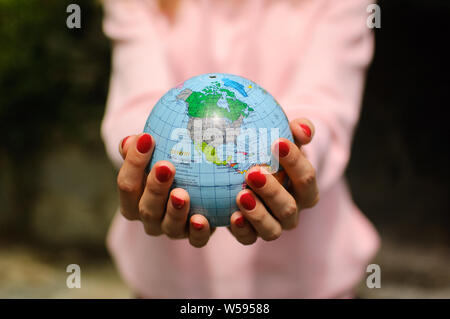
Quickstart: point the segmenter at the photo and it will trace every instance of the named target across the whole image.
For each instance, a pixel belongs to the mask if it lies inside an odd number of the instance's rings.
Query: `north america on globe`
[[[220,160],[217,155],[216,148],[227,143],[235,143],[240,132],[243,119],[249,115],[254,110],[245,103],[236,98],[235,93],[225,88],[218,81],[214,81],[210,86],[206,87],[200,92],[185,89],[176,97],[186,101],[188,108],[189,121],[187,126],[192,140],[196,148],[204,153],[207,161],[220,165],[233,164],[228,162],[231,158]],[[221,134],[221,139],[216,135],[212,134],[208,136],[205,131],[213,128],[219,130]],[[239,83],[225,78],[226,83],[235,83],[231,86],[240,88]]]
[[[236,196],[239,191],[246,187],[244,175],[248,169],[254,165],[265,166],[269,172],[275,173],[283,168],[278,167],[278,162],[271,153],[271,145],[279,136],[293,141],[286,116],[277,101],[265,90],[255,83],[245,78],[229,74],[214,73],[200,75],[189,79],[167,92],[154,106],[147,120],[144,131],[154,137],[156,145],[149,167],[150,169],[159,160],[169,160],[175,165],[176,173],[172,187],[181,187],[188,191],[190,198],[190,214],[203,214],[213,226],[229,226],[231,214],[237,210]]]

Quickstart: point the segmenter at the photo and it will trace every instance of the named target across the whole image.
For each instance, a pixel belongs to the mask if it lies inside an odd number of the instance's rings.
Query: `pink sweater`
[[[122,163],[117,146],[122,137],[141,132],[152,107],[166,91],[194,75],[213,72],[232,73],[251,79],[269,91],[283,107],[289,119],[307,117],[315,124],[316,134],[311,144],[304,148],[317,173],[321,199],[315,208],[302,211],[299,226],[294,230],[284,232],[280,239],[270,242],[259,240],[252,246],[243,246],[236,241],[226,228],[218,228],[205,248],[198,249],[190,246],[187,240],[171,240],[164,236],[152,237],[146,235],[140,222],[129,222],[117,213],[107,238],[108,246],[124,279],[134,291],[145,297],[202,298],[230,297],[241,298],[310,298],[337,297],[349,292],[361,279],[369,262],[379,247],[378,235],[370,223],[352,202],[343,174],[350,155],[352,135],[358,119],[366,69],[373,54],[373,35],[366,25],[368,0],[308,0],[290,1],[248,0],[235,7],[232,1],[183,0],[174,25],[170,24],[158,10],[155,0],[105,0],[104,31],[113,41],[112,71],[107,108],[102,125],[102,133],[109,156],[118,168]]]

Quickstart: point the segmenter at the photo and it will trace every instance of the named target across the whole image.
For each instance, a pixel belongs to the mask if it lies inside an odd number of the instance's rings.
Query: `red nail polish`
[[[193,227],[198,230],[199,230],[203,229],[204,225],[200,223],[194,222],[192,222]]]
[[[289,146],[286,142],[282,141],[281,140],[278,144],[278,149],[279,155],[280,157],[284,157],[288,155],[289,151]]]
[[[242,216],[240,217],[239,217],[235,220],[235,224],[239,227],[243,227],[245,223],[244,217]]]
[[[248,175],[248,179],[251,183],[251,185],[256,186],[254,187],[260,188],[264,186],[266,182],[266,178],[264,174],[259,171],[253,171]]]
[[[157,167],[155,173],[156,177],[159,181],[163,183],[168,181],[171,178],[172,174],[170,168],[164,165]]]
[[[121,149],[122,147],[122,151],[127,140],[130,136],[126,136],[128,137],[126,137],[122,140]]]
[[[255,208],[256,204],[256,202],[253,196],[249,193],[245,193],[240,197],[240,201],[243,207],[247,210],[252,210]]]
[[[139,152],[144,154],[148,152],[150,149],[152,145],[152,140],[150,135],[148,134],[144,134],[138,139],[137,144],[137,149]]]
[[[309,137],[311,137],[311,130],[308,126],[304,124],[300,124],[300,126],[305,134]]]
[[[180,209],[184,206],[185,201],[184,200],[180,198],[175,196],[176,195],[171,195],[171,200],[172,204],[175,208]]]

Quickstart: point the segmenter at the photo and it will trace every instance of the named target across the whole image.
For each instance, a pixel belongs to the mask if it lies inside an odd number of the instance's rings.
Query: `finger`
[[[261,167],[253,167],[246,173],[246,182],[276,217],[280,223],[283,229],[292,229],[296,227],[298,223],[298,209],[297,204],[293,196],[280,184],[276,178]]]
[[[119,192],[120,210],[124,217],[131,220],[139,219],[139,209],[138,204],[144,187],[145,169],[150,159],[154,145],[152,137],[148,134],[141,134],[127,142],[127,155],[117,177],[117,181]]]
[[[167,204],[166,212],[162,221],[161,226],[162,231],[170,238],[184,238],[187,236],[186,223],[189,210],[189,195],[187,191],[181,188],[176,188],[171,191],[169,197]]]
[[[125,159],[127,154],[128,146],[132,140],[133,141],[137,136],[138,135],[129,135],[121,140],[119,144],[119,152],[121,155],[123,159]]]
[[[240,210],[246,219],[253,227],[256,231],[258,235],[265,240],[269,241],[277,239],[281,234],[281,226],[279,222],[269,213],[261,202],[255,195],[252,191],[247,189],[240,192],[237,197],[237,204]]]
[[[294,120],[290,122],[290,128],[293,134],[294,138],[295,141],[298,147],[310,143],[314,135],[315,131],[314,124],[313,126],[312,122],[305,118],[300,118]]]
[[[231,220],[230,231],[238,241],[244,245],[250,245],[254,243],[257,239],[257,235],[255,231],[251,225],[246,221],[244,215],[239,211],[232,213]]]
[[[300,208],[309,208],[314,206],[319,199],[318,190],[316,180],[315,170],[311,164],[305,156],[295,144],[284,138],[280,138],[274,143],[272,151],[275,154],[279,156],[279,161],[282,167],[286,170],[294,190],[296,200],[300,206]]]
[[[200,248],[206,245],[209,239],[211,234],[210,227],[208,221],[204,216],[199,214],[195,214],[190,218],[189,233],[189,241],[191,245],[195,247]]]
[[[158,161],[153,167],[148,175],[144,191],[139,204],[139,211],[140,217],[143,222],[146,233],[150,235],[159,235],[162,233],[161,224],[165,210],[169,191],[172,184],[175,173],[175,167],[168,161]]]

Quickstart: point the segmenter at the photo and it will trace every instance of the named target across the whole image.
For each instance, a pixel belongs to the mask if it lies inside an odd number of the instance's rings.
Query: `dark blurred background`
[[[82,10],[82,29],[66,29],[66,6],[73,1],[29,0],[1,0],[0,8],[0,160],[0,297],[128,297],[128,290],[120,281],[105,250],[105,235],[117,204],[114,170],[106,157],[99,133],[108,88],[110,59],[110,46],[101,29],[102,8],[99,1],[77,0]],[[362,284],[359,291],[362,297],[450,297],[450,276],[449,151],[447,110],[450,97],[449,59],[450,55],[450,2],[446,0],[380,0],[382,29],[376,29],[376,53],[368,75],[361,117],[354,140],[352,156],[346,173],[356,202],[378,229],[383,239],[383,246],[375,261],[382,267],[382,289],[369,290]],[[88,290],[74,293],[65,287],[65,265],[71,262],[83,264],[91,283]]]
[[[355,200],[383,234],[397,237],[398,240],[425,242],[444,240],[450,244],[449,169],[449,123],[446,115],[450,102],[450,1],[379,1],[382,11],[382,28],[376,31],[376,49],[373,64],[369,70],[361,117],[354,140],[352,156],[347,172]]]

